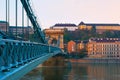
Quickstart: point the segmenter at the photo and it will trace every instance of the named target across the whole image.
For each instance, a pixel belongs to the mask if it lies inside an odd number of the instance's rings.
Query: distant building
[[[19,35],[23,34],[24,31],[24,34],[29,34],[27,33],[32,34],[34,33],[33,29],[29,26],[30,27],[26,27],[18,26],[19,27],[14,26],[10,26],[9,29],[9,33],[15,35],[16,35],[16,27],[17,29],[17,34]]]
[[[91,30],[93,26],[92,24],[85,24],[84,22],[80,22],[79,26],[78,24],[78,29],[83,30]]]
[[[76,51],[76,43],[75,42],[71,40],[72,41],[69,41],[67,45],[67,49],[68,53],[75,53]]]
[[[91,38],[88,43],[88,55],[89,57],[100,58],[120,58],[120,38]]]
[[[9,31],[9,23],[5,21],[0,21],[0,31],[7,32]]]
[[[82,50],[86,50],[86,45],[88,41],[81,41],[77,40],[76,42],[76,40],[74,41],[72,40],[68,42],[67,45],[67,49],[68,53],[80,53],[81,51]]]
[[[77,45],[76,49],[76,53],[77,51],[78,53],[82,50],[84,50],[82,49],[86,50],[86,43],[87,45],[88,41],[76,41],[76,47]]]
[[[94,27],[95,28],[97,33],[101,34],[106,31],[120,31],[120,25],[118,24],[104,24],[103,22],[103,24],[89,23],[80,22],[80,24],[78,26],[79,29],[82,30],[90,30]]]
[[[80,22],[80,24],[78,25],[74,24],[70,24],[66,23],[65,24],[61,23],[62,24],[58,23],[60,24],[56,24],[50,28],[55,29],[67,29],[69,31],[74,31],[78,29],[83,30],[92,30],[90,29],[95,28],[96,32],[100,34],[101,34],[106,31],[120,31],[120,24],[113,24],[109,23],[111,24],[101,23],[88,23]]]
[[[67,29],[69,31],[74,31],[79,28],[74,24],[70,24],[66,23],[67,24],[56,24],[50,28],[55,29]]]

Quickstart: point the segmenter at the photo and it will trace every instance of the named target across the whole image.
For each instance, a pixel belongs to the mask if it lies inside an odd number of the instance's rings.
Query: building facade
[[[50,28],[55,29],[67,29],[69,31],[74,31],[79,28],[74,24],[70,24],[66,23],[67,24],[56,24]]]
[[[78,53],[82,51],[80,50],[86,50],[86,45],[88,41],[81,41],[78,43],[77,41],[77,51]]]
[[[76,43],[75,42],[71,40],[71,42],[70,40],[67,44],[67,50],[69,54],[77,52],[76,51]]]
[[[88,23],[80,22],[80,24],[78,26],[79,29],[82,30],[92,30],[90,29],[95,28],[96,32],[100,34],[101,34],[106,31],[120,31],[120,24],[107,24],[105,23],[101,24],[103,23],[99,24],[93,23]]]
[[[82,50],[86,50],[86,45],[88,41],[81,41],[77,40],[76,42],[76,40],[74,41],[72,40],[68,42],[67,45],[67,49],[68,53],[81,53]]]
[[[93,26],[90,24],[85,24],[84,22],[80,22],[79,26],[78,24],[78,29],[83,30],[91,30]]]
[[[16,28],[17,30],[17,35],[26,34],[33,34],[34,32],[34,30],[29,26],[30,27],[26,27],[18,26],[19,27],[14,26],[10,26],[9,29],[9,33],[13,35],[16,35]]]
[[[89,40],[88,45],[88,55],[89,57],[100,58],[120,58],[120,38],[93,38]]]
[[[9,31],[9,23],[5,21],[0,21],[0,31],[7,32]]]
[[[69,31],[74,31],[78,29],[83,30],[91,30],[93,27],[95,29],[97,33],[101,34],[106,31],[120,31],[120,24],[116,24],[106,23],[88,23],[80,22],[80,24],[79,25],[73,24],[67,24],[69,23],[61,24],[56,24],[50,28],[55,29],[67,29]]]

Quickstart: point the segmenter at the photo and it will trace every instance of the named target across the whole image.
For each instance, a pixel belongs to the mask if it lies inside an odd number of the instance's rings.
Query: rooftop
[[[90,41],[86,40],[81,40],[83,41],[79,40],[71,40],[74,41],[76,43],[88,43]]]
[[[57,23],[59,24],[55,24],[54,27],[58,26],[56,27],[61,26],[59,27],[63,26],[63,27],[67,26],[71,27],[69,26],[77,26],[75,24],[65,23],[67,24],[63,24]]]
[[[113,42],[120,41],[120,38],[92,38],[89,40],[93,41],[100,42]]]
[[[92,26],[120,26],[120,24],[113,24],[109,23],[111,24],[107,23],[85,23],[81,21],[79,25],[83,25]]]

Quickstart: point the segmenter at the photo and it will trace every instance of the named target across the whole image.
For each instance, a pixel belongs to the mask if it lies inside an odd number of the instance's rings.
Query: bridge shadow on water
[[[56,66],[61,67],[59,66],[64,67],[66,66],[65,60],[64,62],[65,58],[63,54],[58,54],[54,56],[46,61],[41,65],[45,66],[49,66],[58,67]]]
[[[69,65],[65,66],[55,66],[49,65],[51,66],[45,66],[39,67],[34,70],[26,75],[22,78],[20,79],[23,80],[120,80],[120,68],[119,70],[120,64],[95,64],[85,63],[87,64],[83,63],[85,64],[77,63],[70,63],[71,65],[71,67],[66,67]],[[67,64],[69,63],[65,61],[66,65]]]

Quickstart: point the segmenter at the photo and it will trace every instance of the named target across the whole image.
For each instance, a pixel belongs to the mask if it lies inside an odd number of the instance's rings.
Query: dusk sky
[[[33,6],[35,10],[35,13],[39,19],[40,23],[42,26],[42,28],[47,28],[54,25],[54,24],[59,23],[75,23],[77,25],[82,21],[86,23],[120,23],[120,9],[119,11],[120,5],[120,0],[31,0]],[[9,25],[13,25],[14,23],[13,18],[14,18],[13,14],[14,16],[14,0],[10,0],[12,5],[11,6],[11,14],[12,14],[10,18],[12,18],[11,20],[11,24]],[[4,18],[3,16],[5,11],[3,10],[5,7],[1,8],[0,9],[0,20],[4,20]],[[2,0],[1,3],[4,3],[5,0]],[[21,7],[20,1],[19,4]],[[4,6],[3,4],[0,6]],[[20,10],[21,10],[20,6],[19,9]],[[1,12],[2,10],[2,14]]]

